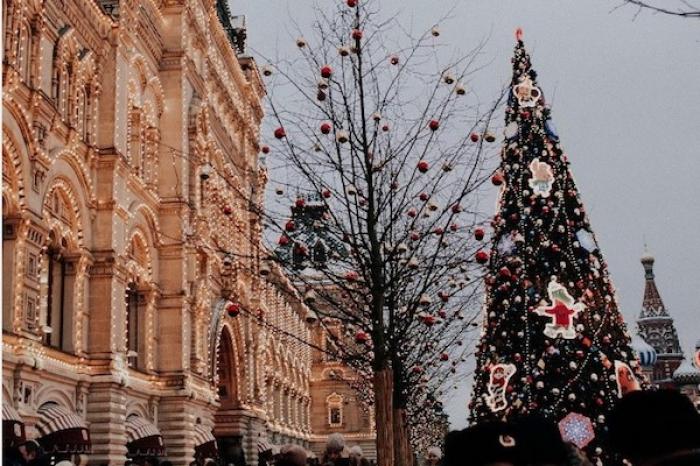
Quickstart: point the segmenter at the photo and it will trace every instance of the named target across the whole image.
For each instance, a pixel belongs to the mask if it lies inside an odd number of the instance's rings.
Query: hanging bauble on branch
[[[239,303],[235,303],[231,302],[226,306],[226,309],[228,316],[233,318],[237,317],[240,313],[241,311],[241,307]]]
[[[435,131],[439,128],[440,124],[441,123],[437,120],[430,120],[428,126],[430,130]]]
[[[274,137],[278,139],[281,139],[285,137],[286,135],[286,133],[283,127],[278,127],[280,128],[275,129],[274,133]]]
[[[422,160],[420,161],[419,161],[417,166],[418,170],[422,173],[426,173],[427,172],[429,168],[429,164],[427,161],[423,160]]]
[[[332,125],[330,123],[326,122],[325,122],[320,125],[320,130],[322,134],[328,134],[330,133],[332,129]]]
[[[332,67],[329,65],[325,65],[321,67],[320,72],[322,77],[327,79],[330,78],[333,72]]]

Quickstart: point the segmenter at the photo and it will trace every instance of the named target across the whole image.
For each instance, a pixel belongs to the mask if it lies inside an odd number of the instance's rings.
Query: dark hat
[[[461,431],[450,432],[446,437],[444,462],[444,466],[462,466],[466,464],[470,466],[476,466],[499,462],[515,462],[518,456],[518,442],[515,437],[513,427],[503,422],[495,421],[477,424]]]
[[[514,431],[514,436],[517,440],[518,444],[519,463],[526,464],[565,464],[567,460],[568,452],[559,430],[555,423],[537,415],[529,415],[520,418],[514,419],[512,423]]]
[[[700,448],[700,416],[689,399],[677,391],[664,389],[656,391],[635,391],[624,396],[617,404],[608,417],[609,434],[612,447],[628,459],[649,459],[663,456],[680,451]]]

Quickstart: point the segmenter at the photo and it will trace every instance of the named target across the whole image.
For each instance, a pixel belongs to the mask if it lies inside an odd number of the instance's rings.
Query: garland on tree
[[[471,409],[471,422],[513,418],[534,413],[558,423],[564,438],[578,445],[598,464],[617,464],[619,460],[605,451],[606,415],[622,395],[643,385],[641,369],[630,346],[630,339],[617,305],[607,266],[593,233],[555,129],[519,30],[513,60],[512,86],[507,106],[501,164],[492,181],[501,187],[497,213],[492,222],[493,231],[491,251],[477,253],[476,261],[487,262],[485,315],[482,335],[477,350],[477,366]]]

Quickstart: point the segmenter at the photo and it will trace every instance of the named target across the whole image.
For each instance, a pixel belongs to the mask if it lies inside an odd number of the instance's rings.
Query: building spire
[[[655,282],[655,276],[653,270],[655,259],[650,253],[645,243],[645,250],[644,254],[641,258],[641,262],[644,268],[645,274],[645,288],[640,318],[669,317],[668,313],[663,302]]]

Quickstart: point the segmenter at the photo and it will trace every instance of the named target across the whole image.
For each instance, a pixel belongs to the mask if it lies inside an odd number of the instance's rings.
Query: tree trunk
[[[391,368],[385,368],[375,372],[374,378],[375,414],[376,428],[377,466],[395,466],[394,445],[393,393],[393,376]]]
[[[409,440],[406,416],[406,410],[401,408],[395,408],[393,417],[394,425],[394,455],[398,464],[402,466],[413,466],[414,460]]]

